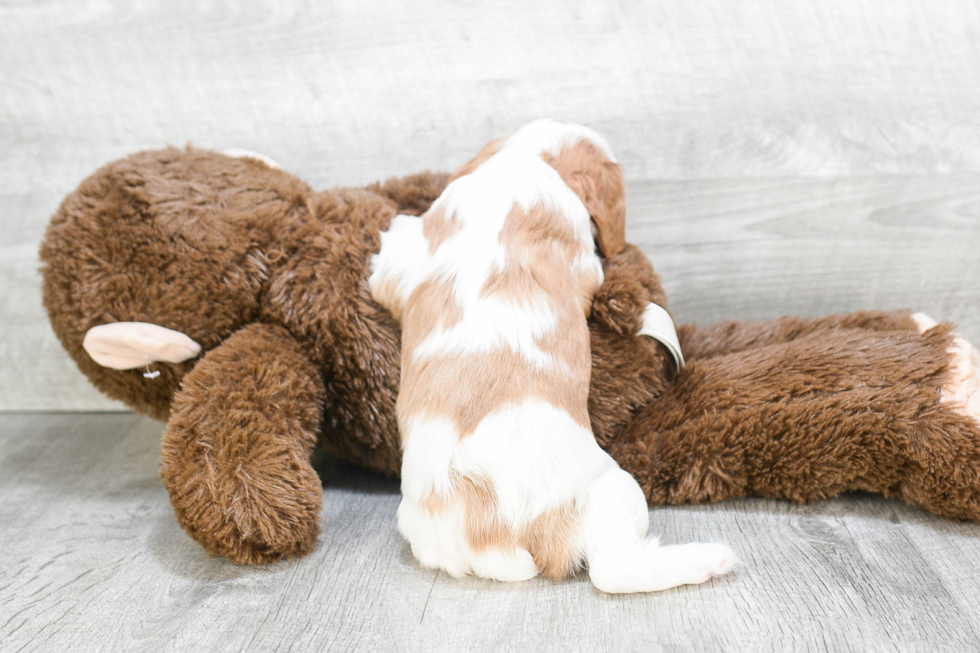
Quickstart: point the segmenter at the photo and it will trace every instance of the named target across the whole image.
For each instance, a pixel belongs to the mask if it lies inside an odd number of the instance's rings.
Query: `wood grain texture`
[[[484,142],[543,115],[587,123],[608,136],[629,178],[630,233],[656,260],[679,318],[704,322],[731,317],[770,317],[785,313],[821,314],[862,308],[914,306],[962,323],[965,334],[980,341],[978,257],[980,158],[980,3],[974,1],[876,0],[813,2],[670,0],[654,3],[539,2],[439,3],[433,0],[311,3],[295,0],[214,1],[4,0],[0,10],[0,410],[119,409],[88,386],[52,337],[37,294],[36,249],[48,219],[64,196],[101,164],[137,150],[191,142],[203,147],[244,147],[268,154],[316,187],[364,184],[386,176],[460,165]]]
[[[662,278],[676,319],[706,323],[730,318],[767,319],[786,314],[817,316],[866,308],[895,309],[910,307],[959,324],[964,337],[980,344],[980,175],[901,175],[828,179],[778,178],[747,180],[637,181],[628,185],[628,238],[644,249]]]
[[[396,530],[397,483],[340,467],[326,468],[321,540],[310,557],[263,567],[242,567],[208,556],[178,528],[156,469],[161,425],[129,414],[9,414],[0,416],[0,646],[5,651],[103,650],[206,651],[776,651],[799,650],[868,651],[971,650],[980,636],[980,525],[952,523],[892,501],[857,494],[807,507],[766,500],[743,500],[700,507],[668,508],[651,511],[652,528],[666,542],[727,540],[743,559],[732,576],[657,594],[614,596],[599,594],[583,575],[562,584],[540,579],[518,584],[453,579],[418,567]]]

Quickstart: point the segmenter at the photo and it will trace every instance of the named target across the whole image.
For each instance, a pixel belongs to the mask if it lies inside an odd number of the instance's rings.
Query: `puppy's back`
[[[587,179],[589,157],[601,159],[602,172],[591,171],[597,179],[612,168],[618,181],[618,167],[602,156],[603,147],[552,124],[523,131],[482,153],[458,174],[421,220],[416,251],[422,260],[405,273],[411,280],[387,291],[404,297],[402,381],[397,411],[405,450],[399,525],[421,562],[460,574],[470,573],[508,579],[540,572],[559,578],[578,566],[583,552],[574,535],[580,510],[577,498],[589,481],[612,464],[594,442],[587,413],[590,361],[587,315],[603,276],[592,233],[597,211],[586,206],[584,198],[599,202],[600,221],[608,221],[622,201],[609,201],[598,180]]]

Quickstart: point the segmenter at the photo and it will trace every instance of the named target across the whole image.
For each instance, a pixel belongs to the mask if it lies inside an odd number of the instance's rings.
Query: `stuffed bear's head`
[[[250,159],[236,159],[206,151],[170,149],[162,152],[140,153],[106,166],[84,181],[64,202],[53,217],[41,248],[44,302],[56,334],[79,367],[100,390],[140,411],[165,420],[174,391],[197,357],[255,319],[270,264],[281,252],[291,222],[303,221],[312,190],[296,178]]]

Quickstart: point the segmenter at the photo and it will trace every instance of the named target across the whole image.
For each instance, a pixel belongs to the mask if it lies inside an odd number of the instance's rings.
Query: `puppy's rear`
[[[718,544],[660,548],[643,538],[649,521],[641,489],[594,441],[587,413],[591,353],[586,319],[603,274],[592,231],[604,255],[616,254],[623,246],[624,207],[621,176],[604,139],[583,127],[541,120],[487,147],[460,171],[422,219],[399,215],[382,239],[382,250],[373,263],[372,293],[402,321],[402,382],[397,408],[404,449],[399,527],[422,564],[458,575],[471,574],[503,580],[521,580],[542,573],[559,579],[588,561],[593,582],[606,591],[643,591],[702,581],[729,568],[734,557]]]

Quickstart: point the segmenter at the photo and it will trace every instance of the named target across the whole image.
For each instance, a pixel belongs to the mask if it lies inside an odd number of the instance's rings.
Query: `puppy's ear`
[[[604,257],[609,258],[621,252],[625,246],[625,200],[624,185],[620,167],[588,141],[579,141],[575,145],[565,148],[554,158],[543,152],[543,157],[557,170],[564,181],[581,200],[589,212],[594,228],[600,251]]]
[[[625,247],[625,197],[623,181],[619,165],[606,160],[597,175],[584,177],[583,190],[580,194],[594,224],[600,251],[604,257],[608,258],[619,254]]]

